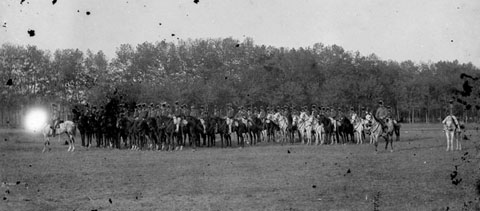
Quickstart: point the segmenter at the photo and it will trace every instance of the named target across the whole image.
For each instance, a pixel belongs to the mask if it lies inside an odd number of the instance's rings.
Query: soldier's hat
[[[201,104],[200,109],[203,109],[207,106],[202,105]]]
[[[386,106],[387,109],[390,109],[392,107],[390,106]]]
[[[175,101],[175,105],[179,105],[179,102],[177,101]]]
[[[366,109],[363,105],[361,109],[364,110]]]
[[[96,109],[96,106],[94,104],[93,109]]]
[[[189,108],[194,109],[195,107],[195,105],[191,105],[191,107]]]
[[[187,106],[188,105],[185,104],[181,105],[181,108],[186,108]]]
[[[153,107],[154,105],[154,103],[152,103],[151,102],[150,107]]]
[[[85,106],[88,107],[89,107],[89,104],[87,102]]]
[[[165,104],[167,108],[170,108],[171,107],[170,104]]]
[[[247,107],[247,111],[248,109],[250,112],[251,108],[252,107]]]
[[[166,105],[166,102],[164,102],[160,105],[163,107],[167,106]]]
[[[338,110],[341,110],[341,107],[338,107]]]
[[[350,109],[350,110],[354,110],[354,109],[353,105]]]
[[[454,103],[454,100],[452,99],[450,99],[449,103],[452,104]]]
[[[316,108],[316,104],[312,104],[311,108],[312,106],[312,108]]]
[[[158,104],[157,103],[156,108],[160,108],[160,104]]]
[[[383,105],[383,101],[381,100],[379,100],[378,103],[379,105]]]

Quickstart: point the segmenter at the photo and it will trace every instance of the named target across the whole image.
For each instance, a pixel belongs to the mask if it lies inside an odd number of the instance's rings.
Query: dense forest
[[[474,97],[470,92],[477,87],[473,85],[478,79],[472,76],[480,75],[479,69],[470,63],[464,64],[454,61],[443,61],[424,63],[415,63],[411,61],[391,61],[382,60],[375,54],[363,55],[359,52],[348,51],[337,45],[328,46],[318,43],[306,48],[287,48],[256,45],[250,37],[242,41],[230,38],[216,39],[180,40],[175,43],[162,41],[153,43],[147,42],[134,46],[127,44],[120,45],[117,49],[114,58],[108,59],[103,52],[81,51],[77,49],[60,49],[53,52],[39,49],[35,46],[20,46],[12,44],[3,44],[0,49],[0,79],[2,90],[0,94],[2,126],[9,119],[17,119],[25,109],[33,105],[48,105],[54,101],[66,107],[76,104],[88,102],[97,105],[106,104],[107,96],[117,92],[125,102],[159,103],[165,101],[172,103],[177,100],[186,104],[216,104],[222,106],[230,102],[237,106],[244,105],[296,105],[300,106],[313,104],[346,108],[353,106],[358,110],[362,107],[372,110],[380,98],[395,110],[397,118],[404,122],[438,122],[447,109],[449,100],[455,99],[455,113],[463,118],[476,117],[478,113]]]

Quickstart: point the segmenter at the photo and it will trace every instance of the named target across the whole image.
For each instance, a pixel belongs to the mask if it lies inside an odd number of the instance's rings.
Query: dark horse
[[[188,116],[184,119],[182,119],[183,129],[183,134],[189,137],[190,145],[194,147],[194,148],[200,146],[200,139],[201,135],[204,131],[203,125],[199,119],[191,116]],[[185,141],[181,144],[185,145]]]
[[[176,126],[174,123],[173,119],[170,117],[164,116],[160,116],[157,120],[158,132],[162,151],[163,150],[172,150],[179,146],[178,145],[178,144],[181,137],[179,134],[179,132],[175,132],[176,128]]]
[[[332,138],[336,138],[334,137],[335,133],[334,129],[334,125],[331,120],[331,119],[327,117],[324,115],[320,115],[318,122],[323,125],[325,133],[325,143],[333,143],[333,142]]]
[[[248,121],[247,129],[249,137],[251,141],[251,145],[255,145],[258,143],[261,138],[261,131],[263,130],[263,126],[262,122],[259,118],[255,117],[252,118],[252,119]]]
[[[339,129],[339,134],[341,139],[344,144],[349,142],[352,141],[353,143],[354,139],[354,127],[353,125],[347,117],[343,117],[341,120],[341,123],[338,129]]]
[[[244,147],[245,145],[245,136],[248,131],[247,130],[247,126],[241,121],[237,119],[234,119],[232,124],[233,124],[232,130],[236,132],[237,136],[237,145]]]
[[[208,140],[206,142],[207,147],[211,147],[215,146],[216,136],[217,124],[214,118],[210,117],[208,117],[204,119],[205,123],[205,129],[204,140]]]
[[[215,120],[216,124],[216,134],[217,132],[220,136],[221,140],[221,146],[223,149],[224,145],[224,141],[226,146],[227,147],[232,146],[231,136],[229,132],[229,127],[225,119],[223,118],[217,117],[212,118]]]
[[[124,116],[120,116],[117,120],[118,142],[120,145],[120,140],[123,141],[124,147],[128,149],[127,142],[130,137],[130,127],[132,127],[132,121],[130,121],[128,117]],[[119,148],[121,148],[120,146]]]
[[[267,130],[267,142],[274,141],[275,141],[275,132],[280,130],[280,128],[277,124],[270,120],[266,120],[265,122],[265,126]]]

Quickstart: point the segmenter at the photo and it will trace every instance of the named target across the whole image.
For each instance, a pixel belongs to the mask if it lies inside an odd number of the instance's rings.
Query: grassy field
[[[401,141],[394,143],[395,152],[384,151],[384,141],[380,142],[380,152],[375,154],[372,144],[350,145],[316,146],[268,144],[262,143],[254,147],[222,149],[218,148],[201,148],[194,151],[189,148],[175,152],[116,150],[108,149],[85,149],[77,146],[77,152],[67,153],[67,147],[56,141],[52,142],[52,151],[42,154],[43,143],[40,136],[17,130],[0,130],[0,198],[0,210],[376,210],[480,210],[480,180],[480,138],[477,126],[469,125],[467,134],[468,140],[463,141],[463,151],[446,152],[446,141],[440,125],[402,125]]]

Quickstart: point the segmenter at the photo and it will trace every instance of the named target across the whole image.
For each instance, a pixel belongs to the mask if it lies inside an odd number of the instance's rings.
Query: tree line
[[[383,60],[374,54],[363,55],[359,52],[348,51],[337,45],[328,46],[320,43],[304,48],[288,48],[256,45],[250,37],[242,41],[229,38],[217,39],[196,39],[180,40],[176,43],[161,41],[153,43],[147,42],[137,45],[123,44],[118,47],[113,58],[108,59],[102,51],[94,52],[75,49],[59,49],[53,52],[40,49],[35,46],[23,46],[11,44],[3,44],[0,49],[0,77],[2,89],[0,96],[3,123],[4,115],[35,104],[46,104],[54,102],[67,106],[87,102],[98,105],[105,104],[109,95],[118,94],[124,102],[160,103],[164,101],[171,103],[178,101],[187,104],[214,104],[222,106],[228,103],[236,105],[295,105],[300,106],[313,104],[345,109],[353,107],[359,112],[362,106],[373,111],[379,99],[393,108],[397,118],[405,122],[435,122],[445,115],[450,100],[456,100],[455,111],[457,115],[470,116],[477,116],[478,107],[466,105],[474,101],[471,96],[465,94],[465,82],[469,86],[474,83],[475,76],[480,74],[479,69],[470,63],[460,63],[456,61],[443,61],[424,63],[415,63],[411,61],[400,61]]]

